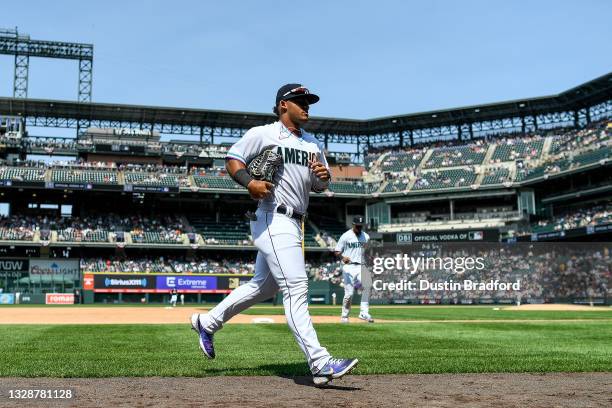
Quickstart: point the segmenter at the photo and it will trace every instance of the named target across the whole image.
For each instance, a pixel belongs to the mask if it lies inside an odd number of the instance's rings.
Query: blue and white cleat
[[[358,359],[341,359],[331,358],[327,364],[317,373],[313,375],[313,381],[315,385],[323,385],[327,384],[334,379],[340,378],[349,373],[358,363]]]
[[[360,313],[359,315],[359,319],[363,320],[369,323],[374,323],[374,319],[370,316],[372,315]]]
[[[199,344],[200,348],[205,356],[210,359],[215,359],[215,354],[213,342],[213,335],[205,331],[200,322],[199,313],[194,313],[191,317],[191,325],[193,330],[199,334]]]

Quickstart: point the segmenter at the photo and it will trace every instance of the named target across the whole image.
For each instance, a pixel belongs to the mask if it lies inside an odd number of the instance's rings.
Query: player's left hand
[[[324,164],[319,161],[312,161],[310,162],[309,163],[309,167],[316,177],[324,181],[326,181],[330,179],[330,175],[329,171]]]

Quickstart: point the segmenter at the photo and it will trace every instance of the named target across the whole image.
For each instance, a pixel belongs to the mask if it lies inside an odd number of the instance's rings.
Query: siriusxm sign
[[[169,290],[173,289],[182,290],[213,290],[217,289],[217,277],[213,276],[157,276],[157,290],[165,289]]]
[[[140,279],[136,278],[134,279],[116,278],[112,278],[106,277],[103,284],[107,287],[126,286],[135,287],[139,286],[146,287],[147,285],[147,279],[145,278]]]

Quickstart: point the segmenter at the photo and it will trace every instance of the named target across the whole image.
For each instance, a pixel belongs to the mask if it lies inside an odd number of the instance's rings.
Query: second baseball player
[[[369,312],[369,298],[371,287],[370,285],[364,285],[363,273],[365,268],[364,261],[364,248],[370,239],[368,234],[363,229],[363,216],[355,216],[353,220],[352,228],[345,232],[338,241],[335,250],[336,255],[341,258],[344,289],[344,296],[342,305],[341,320],[342,323],[348,323],[353,296],[356,290],[362,289],[359,318],[370,323],[374,322]]]

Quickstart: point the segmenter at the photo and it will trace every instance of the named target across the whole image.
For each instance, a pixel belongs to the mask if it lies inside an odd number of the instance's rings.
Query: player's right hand
[[[267,197],[272,194],[274,186],[272,183],[265,181],[257,180],[253,180],[248,184],[247,188],[252,199],[258,200],[263,199]]]
[[[351,261],[352,260],[348,257],[344,257],[343,256],[342,261],[345,264],[349,264]]]

